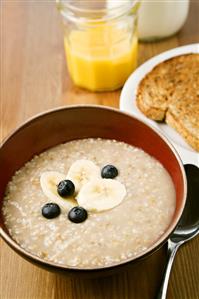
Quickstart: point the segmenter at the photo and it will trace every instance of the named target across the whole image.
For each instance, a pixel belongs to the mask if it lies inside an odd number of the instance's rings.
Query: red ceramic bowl
[[[149,255],[160,247],[168,238],[176,226],[184,208],[187,189],[186,178],[183,165],[179,157],[166,138],[161,135],[153,128],[141,121],[127,114],[121,112],[115,109],[96,106],[70,106],[68,107],[56,109],[39,115],[29,120],[10,135],[3,143],[0,149],[0,202],[2,206],[5,189],[8,182],[16,171],[35,155],[51,147],[64,142],[80,138],[95,137],[114,139],[119,140],[140,148],[158,160],[166,168],[170,175],[175,186],[176,196],[176,209],[172,220],[168,228],[158,241],[143,254],[125,261],[123,261],[110,267],[102,267],[91,269],[81,269],[69,267],[44,260],[26,251],[17,244],[9,234],[4,224],[2,213],[0,219],[0,233],[3,238],[15,251],[28,260],[51,271],[57,271],[67,273],[88,275],[92,273],[103,274],[124,268],[136,261]]]

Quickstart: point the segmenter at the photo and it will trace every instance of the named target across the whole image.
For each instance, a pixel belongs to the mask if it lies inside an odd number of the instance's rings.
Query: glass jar
[[[178,32],[184,24],[186,20],[188,14],[189,6],[189,0],[161,0],[157,1],[149,0],[143,0],[140,7],[138,17],[138,31],[139,39],[143,41],[152,41],[157,40],[168,37]]]
[[[120,88],[124,83],[128,77],[135,68],[137,63],[137,47],[138,43],[137,36],[137,12],[139,5],[139,1],[128,1],[122,4],[121,1],[80,1],[67,1],[57,0],[57,6],[62,16],[64,27],[64,43],[68,69],[71,77],[74,83],[79,86],[94,91],[99,91],[114,90]]]

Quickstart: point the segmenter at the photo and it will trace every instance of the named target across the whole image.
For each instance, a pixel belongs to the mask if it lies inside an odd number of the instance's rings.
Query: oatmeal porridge
[[[72,141],[56,146],[36,156],[15,173],[6,190],[3,207],[5,222],[10,234],[17,243],[26,250],[44,259],[69,266],[84,268],[90,268],[98,266],[107,266],[141,254],[157,241],[167,228],[172,219],[175,208],[175,190],[170,176],[161,164],[142,150],[122,142],[95,138],[89,138]]]

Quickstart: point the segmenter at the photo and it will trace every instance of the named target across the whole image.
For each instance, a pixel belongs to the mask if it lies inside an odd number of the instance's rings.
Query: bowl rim
[[[158,135],[167,145],[171,150],[175,157],[177,161],[181,171],[183,182],[183,187],[184,191],[182,200],[182,204],[175,221],[172,225],[170,224],[164,234],[154,243],[149,248],[138,255],[116,263],[108,265],[91,267],[83,267],[69,266],[62,264],[57,263],[43,259],[29,252],[20,246],[1,226],[0,229],[0,235],[4,240],[9,245],[18,253],[24,257],[28,259],[45,267],[50,267],[53,269],[58,269],[67,271],[80,272],[93,272],[112,269],[132,263],[143,259],[159,249],[168,239],[171,233],[173,232],[179,221],[185,206],[187,194],[187,183],[186,176],[182,161],[179,155],[174,147],[170,142],[166,136],[156,128],[135,116],[129,113],[122,111],[117,108],[112,107],[103,105],[85,104],[78,104],[72,105],[61,106],[54,108],[49,109],[36,114],[30,117],[10,132],[2,141],[0,145],[0,150],[9,139],[24,128],[37,119],[47,115],[53,113],[65,110],[76,109],[82,109],[86,108],[95,109],[106,110],[132,118],[133,118],[142,123],[148,127]]]

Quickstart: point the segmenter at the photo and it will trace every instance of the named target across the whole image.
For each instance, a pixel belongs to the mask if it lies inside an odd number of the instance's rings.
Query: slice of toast
[[[163,62],[158,65],[142,79],[138,87],[136,102],[139,109],[148,117],[159,122],[165,120],[167,124],[176,129],[195,150],[199,151],[199,54],[187,54],[185,55],[178,56]]]

